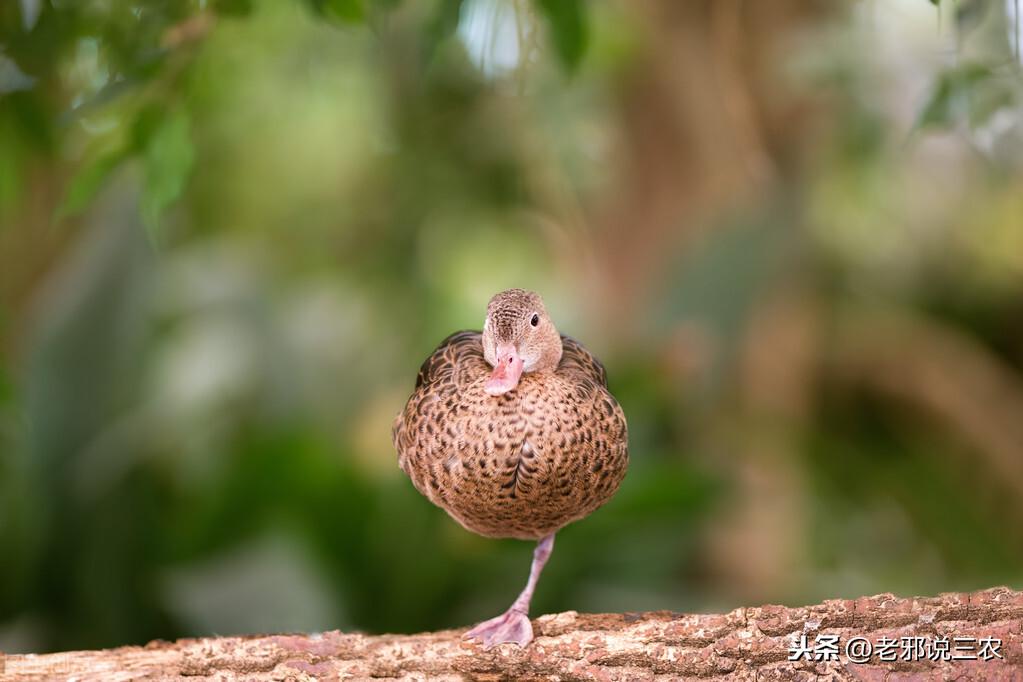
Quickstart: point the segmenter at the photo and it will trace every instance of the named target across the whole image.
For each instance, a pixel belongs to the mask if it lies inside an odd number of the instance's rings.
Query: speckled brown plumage
[[[515,389],[501,395],[489,395],[483,388],[493,368],[485,359],[481,332],[461,331],[447,338],[422,365],[413,394],[394,422],[393,437],[400,465],[417,489],[466,528],[484,536],[540,539],[593,512],[614,494],[625,474],[628,459],[626,422],[622,410],[607,388],[604,367],[574,339],[561,336],[562,354],[554,372],[523,373]],[[504,324],[502,316],[492,314],[498,323]]]

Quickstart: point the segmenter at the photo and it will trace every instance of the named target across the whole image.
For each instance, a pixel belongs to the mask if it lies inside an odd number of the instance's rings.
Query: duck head
[[[482,335],[482,341],[485,359],[494,368],[485,386],[485,391],[491,395],[498,396],[516,388],[523,373],[555,371],[562,356],[562,344],[560,335],[550,319],[540,296],[534,292],[521,289],[509,289],[495,295],[489,302]]]

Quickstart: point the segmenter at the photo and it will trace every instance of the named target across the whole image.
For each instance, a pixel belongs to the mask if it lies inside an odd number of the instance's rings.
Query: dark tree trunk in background
[[[678,249],[664,248],[673,244],[683,249],[696,234],[736,209],[769,195],[774,183],[797,176],[805,150],[813,145],[812,125],[818,108],[809,90],[800,94],[785,88],[785,66],[795,53],[796,39],[811,23],[823,19],[825,3],[803,0],[757,3],[734,0],[705,0],[683,3],[666,0],[627,5],[645,32],[639,58],[621,80],[615,190],[604,194],[607,201],[591,208],[590,220],[597,233],[597,262],[604,288],[600,309],[613,323],[656,285]]]

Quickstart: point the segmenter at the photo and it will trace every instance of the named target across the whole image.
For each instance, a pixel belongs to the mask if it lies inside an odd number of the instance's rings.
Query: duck
[[[628,430],[624,412],[607,387],[606,369],[580,342],[559,333],[538,293],[518,288],[501,291],[489,300],[482,331],[463,330],[450,335],[422,362],[412,394],[393,422],[392,437],[400,467],[420,493],[469,531],[490,538],[512,538],[537,542],[526,585],[507,611],[470,629],[463,637],[480,642],[485,649],[508,642],[525,648],[534,637],[528,611],[539,577],[553,549],[555,534],[567,525],[589,515],[612,498],[624,478],[628,463]]]

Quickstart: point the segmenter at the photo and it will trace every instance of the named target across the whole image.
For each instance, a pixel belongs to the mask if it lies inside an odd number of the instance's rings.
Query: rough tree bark
[[[88,680],[190,679],[243,680],[375,679],[486,680],[657,680],[662,679],[755,680],[1023,680],[1023,594],[1003,587],[978,592],[903,599],[887,594],[851,600],[833,600],[807,607],[767,606],[737,609],[727,614],[696,615],[662,612],[586,615],[569,612],[535,618],[536,640],[524,650],[510,644],[488,651],[461,639],[462,630],[426,634],[369,636],[335,631],[314,635],[286,635],[157,641],[143,647],[36,655],[9,655],[0,671],[0,678],[15,680],[67,679]],[[895,661],[879,661],[877,653],[866,663],[849,662],[844,644],[857,635],[873,642],[918,637],[934,642],[943,637],[997,638],[1002,644],[991,660],[904,660],[897,648]],[[791,643],[805,634],[810,645],[821,635],[839,635],[838,661],[789,661]],[[969,644],[958,655],[969,656]]]

